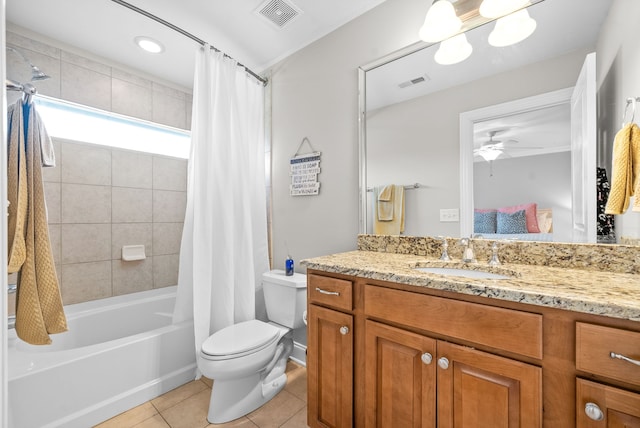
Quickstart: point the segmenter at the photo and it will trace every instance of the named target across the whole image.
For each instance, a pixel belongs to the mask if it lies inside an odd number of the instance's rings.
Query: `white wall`
[[[611,181],[611,154],[615,133],[620,129],[626,97],[640,97],[640,2],[636,0],[615,0],[601,32],[597,47],[597,77],[599,90],[598,123],[598,148],[599,166],[606,167]],[[615,221],[616,234],[618,238],[625,236],[640,238],[640,213],[630,211],[625,214],[616,216]],[[640,113],[637,112],[635,121],[640,124]]]
[[[417,41],[417,30],[423,22],[428,4],[422,0],[388,0],[374,9],[279,63],[272,69],[273,101],[272,169],[273,233],[274,267],[282,268],[286,254],[285,241],[296,264],[296,271],[304,272],[299,263],[299,259],[356,249],[358,230],[358,123],[357,108],[358,86],[357,67]],[[320,194],[316,196],[293,197],[289,195],[289,161],[304,137],[308,137],[315,148],[322,152],[320,182]]]

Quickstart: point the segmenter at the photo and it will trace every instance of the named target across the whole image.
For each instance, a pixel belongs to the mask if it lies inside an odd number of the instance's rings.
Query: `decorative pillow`
[[[474,211],[474,233],[496,233],[497,221],[497,213],[494,209],[493,211],[482,212]]]
[[[521,210],[525,210],[526,224],[526,229],[525,233],[540,233],[540,231],[537,220],[537,203],[529,203],[525,204],[507,207],[499,208],[497,212],[510,213],[514,213]]]
[[[537,220],[540,232],[543,233],[550,233],[552,229],[552,216],[551,209],[537,209]]]
[[[493,212],[497,212],[497,209],[493,208],[491,209],[487,209],[475,208],[474,211],[474,213],[484,213]]]
[[[507,213],[499,211],[497,213],[497,233],[502,234],[518,234],[527,233],[527,229],[526,218],[525,210],[521,210],[513,213]]]

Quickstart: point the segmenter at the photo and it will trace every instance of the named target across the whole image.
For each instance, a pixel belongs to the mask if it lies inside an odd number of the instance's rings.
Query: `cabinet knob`
[[[441,357],[438,361],[438,366],[443,369],[448,369],[449,365],[449,360],[445,357]]]
[[[433,359],[431,354],[427,352],[421,355],[421,359],[423,363],[427,365],[431,364],[432,360]]]
[[[339,331],[343,335],[347,335],[349,332],[349,328],[346,326],[342,326]]]
[[[591,402],[587,402],[585,406],[585,414],[591,419],[596,421],[600,421],[604,419],[604,415],[603,413],[597,404]]]

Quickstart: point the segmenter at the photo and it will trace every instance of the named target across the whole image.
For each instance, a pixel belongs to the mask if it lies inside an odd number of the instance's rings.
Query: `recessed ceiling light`
[[[164,51],[164,46],[159,42],[149,37],[143,36],[139,36],[134,39],[137,46],[138,46],[142,49],[147,52],[156,54]]]

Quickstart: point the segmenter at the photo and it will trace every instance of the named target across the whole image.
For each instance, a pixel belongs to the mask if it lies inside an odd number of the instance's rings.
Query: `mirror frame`
[[[481,108],[466,112],[460,113],[460,126],[459,130],[460,140],[460,236],[464,237],[473,235],[474,186],[473,179],[473,130],[476,123],[499,118],[508,115],[524,113],[548,107],[552,107],[563,104],[570,104],[574,87],[567,88]]]

